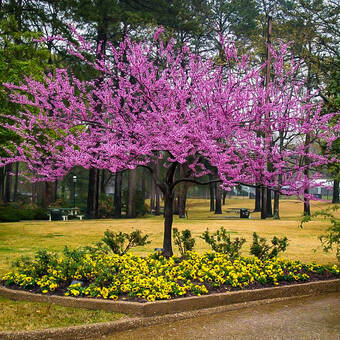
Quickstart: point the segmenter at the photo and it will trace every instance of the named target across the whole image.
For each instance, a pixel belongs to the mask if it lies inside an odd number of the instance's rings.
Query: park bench
[[[239,217],[242,218],[248,218],[250,217],[250,213],[251,213],[249,209],[247,208],[229,208],[229,209],[225,211],[228,213],[234,213],[239,214]]]
[[[55,220],[59,220],[68,221],[70,216],[78,218],[81,220],[83,220],[84,215],[80,215],[79,213],[79,209],[77,208],[50,208],[49,211],[49,221]]]

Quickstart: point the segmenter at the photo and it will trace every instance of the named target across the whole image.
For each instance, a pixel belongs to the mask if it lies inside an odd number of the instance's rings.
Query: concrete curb
[[[185,319],[206,315],[220,313],[240,309],[254,307],[260,305],[267,304],[294,299],[298,297],[288,297],[286,298],[269,299],[263,300],[246,302],[242,303],[223,306],[187,312],[164,315],[159,316],[147,317],[124,318],[120,320],[104,323],[100,323],[60,328],[54,328],[31,331],[0,332],[0,339],[7,340],[26,340],[61,339],[65,340],[84,339],[96,339],[101,336],[108,335],[117,332],[142,327],[146,327],[158,324],[163,324]],[[307,296],[300,296],[299,298],[309,297]]]
[[[285,286],[244,291],[229,292],[196,297],[192,297],[146,303],[142,303],[119,301],[111,301],[82,298],[75,298],[35,294],[23,291],[11,290],[0,286],[0,295],[12,299],[39,302],[48,302],[64,306],[104,310],[136,315],[140,317],[126,318],[112,322],[61,328],[22,332],[0,332],[0,339],[9,339],[13,340],[30,339],[83,339],[91,337],[96,337],[118,331],[147,326],[158,323],[170,322],[176,320],[253,306],[260,304],[275,302],[287,299],[340,291],[340,279],[335,280],[319,281],[302,284],[297,284]]]

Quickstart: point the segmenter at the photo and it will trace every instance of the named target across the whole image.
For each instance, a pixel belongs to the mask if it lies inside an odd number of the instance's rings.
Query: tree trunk
[[[339,203],[339,180],[334,180],[333,185],[333,190],[332,203]]]
[[[214,183],[210,183],[209,186],[210,202],[210,210],[211,212],[215,210],[215,202],[214,204],[215,196],[215,185]],[[209,175],[209,180],[212,181],[213,179],[212,175]]]
[[[95,203],[94,201],[95,207],[95,218],[98,218],[99,216],[99,198],[100,180],[100,171],[99,169],[95,169],[96,171],[96,183],[95,190],[96,188],[95,195]]]
[[[105,194],[106,193],[105,190],[106,192],[105,187],[105,169],[102,169],[101,172],[100,190],[101,195],[102,194]]]
[[[260,212],[261,210],[261,189],[258,185],[256,188],[255,195],[255,203],[254,212]]]
[[[115,177],[115,182],[114,201],[114,217],[117,218],[121,218],[122,203],[121,200],[122,180],[122,173],[120,172],[116,172]]]
[[[65,200],[65,182],[63,179],[61,186],[61,199],[63,203]]]
[[[141,183],[141,189],[143,201],[145,201],[146,197],[147,197],[146,194],[146,177],[145,179],[146,175],[144,169],[145,168],[141,168],[141,179],[140,177]]]
[[[53,197],[54,195],[53,200],[54,202],[58,200],[58,180],[56,180],[54,184],[54,192]]]
[[[158,216],[161,214],[160,209],[160,190],[156,184],[155,187],[155,215]],[[159,163],[157,160],[156,167],[156,174],[158,178],[159,176],[160,167],[159,169]]]
[[[151,211],[155,210],[155,205],[156,189],[156,184],[153,178],[151,178],[151,185],[150,202],[150,207]]]
[[[222,190],[220,186],[220,183],[215,183],[215,190],[216,194],[215,205],[215,214],[222,214]]]
[[[181,183],[180,192],[180,193],[178,197],[179,198],[178,203],[179,218],[185,218],[186,216],[186,205],[188,186],[185,184],[187,183]]]
[[[51,204],[53,201],[53,183],[51,182],[46,182],[42,184],[43,186],[42,191],[43,189],[41,204],[43,208],[48,208]]]
[[[127,213],[127,217],[131,218],[135,218],[136,216],[136,169],[130,169],[128,173],[128,200]]]
[[[266,217],[273,217],[272,204],[272,190],[268,188],[267,189],[267,208]]]
[[[261,219],[265,219],[267,216],[267,189],[266,187],[262,187],[262,191],[261,212]]]
[[[171,193],[168,193],[164,194],[164,230],[163,249],[163,253],[165,257],[170,257],[173,255],[172,246],[172,234],[173,212],[173,193],[169,192]]]
[[[5,168],[6,170],[5,188],[4,197],[4,202],[10,202],[11,200],[11,191],[12,181],[12,177],[10,174],[12,170],[12,164],[7,164]]]
[[[226,190],[223,190],[223,198],[222,205],[225,205],[226,204],[226,200],[227,192]]]
[[[14,184],[13,201],[15,202],[17,201],[18,191],[19,174],[19,162],[16,162],[15,165],[15,175]]]
[[[279,210],[279,203],[280,195],[278,191],[276,190],[275,189],[274,196],[274,214],[273,218],[276,219],[280,219]]]
[[[4,195],[5,173],[5,166],[4,166],[0,168],[0,200],[3,201]]]
[[[157,216],[161,215],[160,206],[160,191],[158,187],[156,185],[155,198],[155,215]]]
[[[310,204],[310,200],[308,199],[304,199],[304,212],[303,214],[307,216],[310,216],[311,215]],[[309,194],[309,189],[305,189],[304,193],[307,194]]]
[[[89,171],[88,191],[87,204],[87,217],[90,218],[96,218],[96,195],[97,189],[96,191],[97,183],[97,172],[95,168],[90,168]]]

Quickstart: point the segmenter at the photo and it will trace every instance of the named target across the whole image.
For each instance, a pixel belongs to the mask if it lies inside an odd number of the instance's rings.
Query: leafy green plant
[[[320,236],[319,239],[322,244],[324,253],[334,249],[336,250],[336,257],[340,263],[340,221],[334,216],[334,212],[339,209],[339,205],[334,205],[334,206],[319,210],[315,212],[309,216],[303,216],[300,222],[300,227],[302,228],[304,223],[308,222],[312,220],[312,218],[318,217],[322,217],[325,219],[330,221],[331,225],[327,230],[326,234]]]
[[[208,229],[199,237],[206,241],[205,242],[209,244],[213,250],[219,253],[227,254],[232,258],[238,257],[240,255],[240,251],[243,245],[247,241],[243,238],[236,237],[232,242],[230,235],[224,227],[222,227],[214,233],[210,234]]]
[[[263,237],[259,237],[255,231],[253,234],[253,242],[250,249],[250,253],[260,259],[263,260],[271,259],[277,257],[279,253],[284,252],[286,249],[288,245],[288,241],[287,237],[279,238],[275,235],[271,241],[271,245],[267,243],[267,239]]]
[[[195,239],[192,237],[190,229],[186,229],[180,232],[179,232],[177,228],[173,228],[174,243],[178,248],[182,256],[185,256],[186,253],[193,250],[195,243]]]
[[[142,236],[142,231],[138,230],[133,231],[129,234],[121,232],[113,232],[109,230],[106,230],[102,239],[102,243],[103,242],[110,248],[112,252],[119,255],[123,255],[127,253],[129,249],[138,246],[143,246],[151,242],[147,240],[149,236],[148,234]]]

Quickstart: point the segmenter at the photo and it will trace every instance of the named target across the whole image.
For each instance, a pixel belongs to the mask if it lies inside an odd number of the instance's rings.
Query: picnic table
[[[225,212],[230,213],[239,213],[241,219],[242,218],[249,218],[250,216],[250,209],[246,208],[230,208]]]
[[[59,220],[68,221],[70,215],[71,216],[76,217],[82,220],[84,216],[80,214],[80,209],[78,208],[50,208],[49,211],[49,221],[55,220]]]

